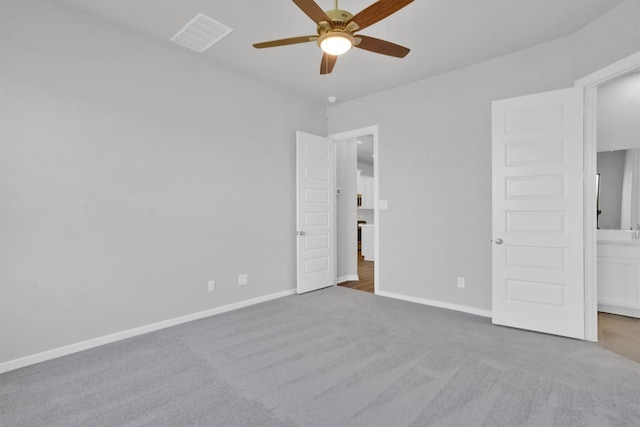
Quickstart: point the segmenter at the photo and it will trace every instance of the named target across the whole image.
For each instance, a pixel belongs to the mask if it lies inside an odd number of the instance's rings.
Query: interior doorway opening
[[[377,126],[329,136],[336,141],[336,175],[337,191],[336,214],[336,256],[337,264],[336,281],[338,285],[358,290],[376,293],[378,288],[379,242],[378,187],[378,162],[377,149],[378,143]]]
[[[598,271],[597,262],[598,256],[597,241],[597,191],[596,187],[598,134],[597,130],[598,106],[598,88],[606,83],[623,76],[640,71],[640,52],[638,52],[576,81],[575,86],[581,88],[584,93],[584,177],[594,177],[594,179],[584,179],[584,276],[585,298],[585,340],[597,342],[599,333],[598,316],[598,290],[597,281]]]
[[[606,81],[597,87],[596,122],[597,126],[596,189],[596,221],[598,341],[602,347],[640,363],[640,257],[640,178],[640,97],[640,72],[636,71]]]

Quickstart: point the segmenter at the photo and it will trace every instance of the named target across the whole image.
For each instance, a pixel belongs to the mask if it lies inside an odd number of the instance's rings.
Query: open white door
[[[580,87],[496,101],[492,105],[493,160],[493,186],[492,315],[494,324],[502,325],[576,338],[584,338],[583,201],[583,93]]]
[[[334,285],[335,281],[335,245],[334,241],[335,207],[335,143],[330,139],[301,132],[296,132],[297,158],[296,164],[297,184],[297,293],[303,293]]]

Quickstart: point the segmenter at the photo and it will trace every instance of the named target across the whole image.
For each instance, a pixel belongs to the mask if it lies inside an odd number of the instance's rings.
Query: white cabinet
[[[634,317],[640,317],[640,244],[639,240],[617,241],[608,241],[598,240],[598,253],[597,277],[598,285],[598,307],[599,311]]]
[[[370,224],[361,224],[361,253],[363,256],[365,261],[374,261],[374,247],[375,249],[374,240],[374,225]]]
[[[358,205],[359,209],[374,209],[374,198],[373,177],[364,175],[361,175],[360,171],[358,171],[357,188],[357,192],[359,195],[359,199],[361,200]]]

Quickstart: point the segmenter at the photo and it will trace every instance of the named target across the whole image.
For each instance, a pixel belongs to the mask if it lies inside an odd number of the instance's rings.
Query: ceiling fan
[[[298,7],[317,24],[317,35],[300,36],[252,44],[257,49],[316,41],[318,45],[323,51],[320,74],[327,74],[331,73],[339,56],[354,47],[385,55],[402,58],[408,54],[410,49],[387,41],[355,33],[385,18],[409,4],[414,0],[380,0],[376,2],[354,15],[347,11],[338,9],[338,0],[335,0],[335,6],[333,10],[323,11],[314,0],[292,0]]]

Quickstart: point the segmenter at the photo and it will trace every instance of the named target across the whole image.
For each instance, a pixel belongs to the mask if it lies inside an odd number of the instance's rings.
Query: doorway
[[[375,264],[374,243],[374,193],[373,189],[374,171],[373,163],[374,158],[373,135],[365,135],[353,139],[356,155],[356,170],[350,167],[348,173],[352,175],[356,172],[356,193],[357,229],[357,280],[341,282],[340,286],[373,293],[375,287],[374,268]],[[354,201],[350,199],[351,209]],[[352,162],[354,159],[344,159]],[[353,223],[348,225],[353,228]]]
[[[584,91],[584,115],[585,119],[584,132],[584,169],[585,177],[594,177],[594,179],[584,179],[584,267],[585,303],[585,340],[597,342],[599,333],[598,316],[597,267],[597,191],[596,187],[597,161],[597,134],[598,87],[619,77],[640,71],[640,51],[577,81],[575,85]]]
[[[624,74],[599,85],[597,91],[597,190],[596,194],[597,214],[596,224],[598,333],[598,343],[609,350],[640,363],[640,230],[640,134],[640,71]]]
[[[376,294],[378,289],[379,245],[378,184],[379,180],[378,163],[378,129],[376,125],[368,128],[359,129],[330,136],[336,143],[337,184],[338,188],[336,221],[337,225],[336,246],[337,273],[336,281],[338,285]]]

